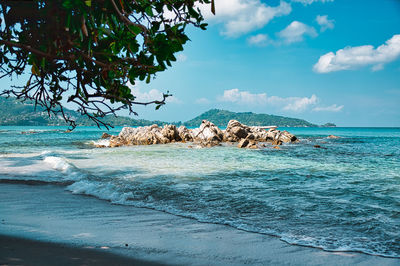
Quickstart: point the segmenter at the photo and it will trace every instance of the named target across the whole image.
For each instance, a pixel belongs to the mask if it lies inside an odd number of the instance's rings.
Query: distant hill
[[[292,118],[280,116],[264,114],[257,114],[250,112],[241,112],[237,113],[225,110],[212,109],[184,123],[179,122],[173,124],[178,126],[182,124],[188,127],[198,127],[204,119],[208,120],[214,123],[219,127],[224,128],[228,124],[229,120],[234,119],[244,124],[251,126],[267,126],[290,127],[318,127],[316,125],[301,119]],[[39,106],[35,109],[34,105],[29,102],[22,102],[13,98],[0,97],[0,126],[68,126],[61,116],[50,116]],[[154,124],[163,125],[168,123],[161,121],[154,121],[139,119],[134,119],[122,116],[116,117],[110,115],[103,118],[103,121],[114,126],[145,126]],[[66,113],[76,120],[77,126],[92,126],[97,124],[73,110],[66,109]],[[334,127],[335,125],[331,123],[327,123],[321,127]]]
[[[241,112],[237,113],[225,110],[212,109],[184,123],[185,126],[192,127],[196,127],[200,125],[201,121],[205,119],[211,121],[219,127],[224,127],[228,124],[229,120],[233,119],[237,120],[242,123],[251,126],[268,126],[291,127],[317,127],[317,125],[311,123],[301,119],[292,118],[280,116],[264,114],[257,114],[250,112]]]
[[[13,98],[0,97],[0,125],[5,126],[69,126],[63,119],[61,115],[57,116],[51,115],[50,118],[48,114],[41,106],[37,106],[36,110],[32,102],[22,102]],[[161,125],[167,123],[160,121],[152,121],[140,119],[134,119],[122,116],[116,117],[110,115],[102,118],[102,121],[109,123],[114,126],[122,126],[126,125],[133,126],[143,126],[155,124]],[[76,120],[76,124],[79,126],[92,126],[97,124],[87,118],[82,116],[77,112],[72,110],[66,109],[66,113]]]

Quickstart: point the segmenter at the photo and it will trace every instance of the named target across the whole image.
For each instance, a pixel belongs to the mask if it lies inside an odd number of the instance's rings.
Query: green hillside
[[[301,119],[292,118],[280,116],[264,114],[257,114],[250,112],[245,112],[237,113],[224,110],[212,109],[184,123],[185,126],[192,127],[196,127],[200,125],[201,121],[205,119],[211,121],[219,127],[226,127],[229,120],[234,119],[239,121],[244,124],[251,126],[266,126],[295,127],[316,127],[317,125],[313,124]]]
[[[182,124],[188,127],[198,127],[204,119],[208,120],[214,123],[223,129],[231,119],[237,120],[244,124],[251,126],[308,127],[316,127],[317,125],[308,122],[304,120],[300,119],[264,114],[257,114],[250,112],[245,112],[237,113],[224,110],[212,109]],[[47,126],[68,126],[61,116],[56,116],[52,115],[51,117],[38,106],[36,110],[32,103],[19,101],[14,98],[10,98],[0,97],[0,126]],[[152,121],[140,119],[134,119],[122,116],[118,117],[110,116],[106,116],[101,120],[114,126],[145,126],[154,124],[163,125],[167,122],[159,121]],[[74,118],[78,126],[93,126],[97,124],[75,111],[66,109],[66,113]],[[335,126],[333,123],[329,123],[323,126]],[[181,121],[173,124],[181,125]]]
[[[35,106],[29,102],[23,102],[19,101],[14,98],[10,98],[0,97],[0,125],[5,126],[68,126],[61,116],[50,116],[38,105],[35,111]],[[110,124],[114,126],[121,126],[125,125],[134,126],[143,126],[155,124],[161,125],[166,123],[161,121],[152,121],[140,119],[134,119],[122,116],[116,117],[110,115],[103,118],[102,121]],[[85,117],[81,116],[78,112],[66,109],[66,113],[76,120],[76,124],[79,126],[93,126],[97,124]]]

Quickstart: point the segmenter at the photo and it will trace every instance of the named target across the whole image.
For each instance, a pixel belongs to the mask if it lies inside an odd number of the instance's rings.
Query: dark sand
[[[67,265],[97,265],[101,266],[116,265],[144,265],[157,266],[162,264],[147,262],[131,258],[116,255],[108,252],[86,248],[78,248],[60,244],[36,241],[25,239],[0,235],[0,265],[56,265],[60,266]]]
[[[91,197],[72,194],[60,186],[40,185],[0,184],[0,235],[10,236],[1,238],[0,264],[41,265],[135,265],[155,263],[189,265],[400,265],[400,259],[386,258],[354,252],[327,252],[320,249],[291,245],[271,236],[247,232],[219,224],[200,223],[195,220],[147,209],[128,206],[114,205],[109,202]],[[20,239],[30,239],[41,242],[28,241]]]

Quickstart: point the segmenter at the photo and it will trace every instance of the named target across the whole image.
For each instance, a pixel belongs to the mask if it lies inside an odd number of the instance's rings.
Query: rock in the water
[[[341,137],[333,135],[330,135],[326,138],[331,139],[338,139]]]
[[[272,145],[282,145],[282,141],[280,139],[276,139],[272,141]]]
[[[328,149],[325,147],[323,147],[317,144],[318,145],[314,145],[314,148],[324,149]]]
[[[163,129],[161,130],[161,134],[171,142],[178,141],[182,140],[181,139],[181,136],[180,138],[179,133],[175,125],[165,125]]]
[[[223,132],[214,124],[213,123],[203,119],[202,123],[199,128],[193,129],[192,131],[192,135],[194,140],[200,142],[217,141],[221,142],[223,139]]]
[[[161,129],[156,125],[141,127],[134,128],[124,127],[120,133],[119,136],[122,141],[126,145],[142,145],[161,144],[165,144],[171,142],[176,135],[178,133],[173,130],[177,127],[171,128],[165,128]]]
[[[111,138],[112,135],[111,135],[107,133],[103,133],[101,137],[101,139],[106,139]]]
[[[295,142],[297,139],[297,137],[285,130],[286,131],[282,131],[279,136],[279,140],[285,143]]]
[[[178,131],[178,133],[182,141],[189,142],[193,141],[193,137],[191,131],[184,126],[183,125],[181,126],[177,129]]]
[[[216,146],[220,146],[220,144],[221,146],[220,141],[210,140],[212,141],[209,141],[201,142],[200,145],[202,148],[210,148]]]
[[[225,131],[223,131],[210,121],[203,120],[199,128],[193,129],[187,129],[184,125],[178,128],[174,125],[166,125],[161,129],[158,125],[147,126],[134,128],[128,127],[124,127],[121,131],[118,136],[112,136],[106,133],[102,134],[102,138],[110,138],[110,147],[115,147],[127,145],[141,145],[164,144],[174,142],[195,142],[198,148],[207,147],[213,147],[221,144],[221,142],[238,142],[238,147],[256,149],[266,146],[262,142],[270,142],[274,145],[281,145],[283,142],[288,143],[298,141],[295,136],[286,131],[280,131],[275,129],[271,129],[267,131],[259,127],[250,127],[242,124],[235,120],[230,120]]]
[[[235,142],[247,137],[248,133],[250,132],[250,128],[246,126],[235,120],[230,120],[228,123],[227,127],[224,134],[224,139],[227,141],[231,141]]]
[[[249,143],[249,140],[247,139],[241,139],[238,144],[237,147],[240,148],[246,148]]]
[[[248,143],[247,148],[252,149],[258,149],[257,143],[254,141],[249,141],[249,145]]]

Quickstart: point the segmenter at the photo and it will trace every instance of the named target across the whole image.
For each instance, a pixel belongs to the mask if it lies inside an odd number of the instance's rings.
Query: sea
[[[400,128],[278,128],[295,134],[300,141],[294,144],[283,144],[279,150],[268,146],[258,150],[240,149],[233,145],[226,145],[201,149],[190,143],[179,143],[145,146],[132,146],[113,148],[96,148],[94,144],[101,142],[101,136],[104,131],[94,127],[79,127],[67,134],[64,127],[2,127],[0,129],[0,194],[5,183],[20,186],[30,185],[47,187],[56,186],[75,196],[84,195],[99,198],[111,206],[125,205],[156,210],[206,223],[221,224],[240,230],[274,236],[290,244],[314,247],[329,251],[353,251],[387,257],[400,258]],[[107,133],[117,135],[122,128],[116,128]],[[329,134],[341,137],[336,139],[328,138]]]

